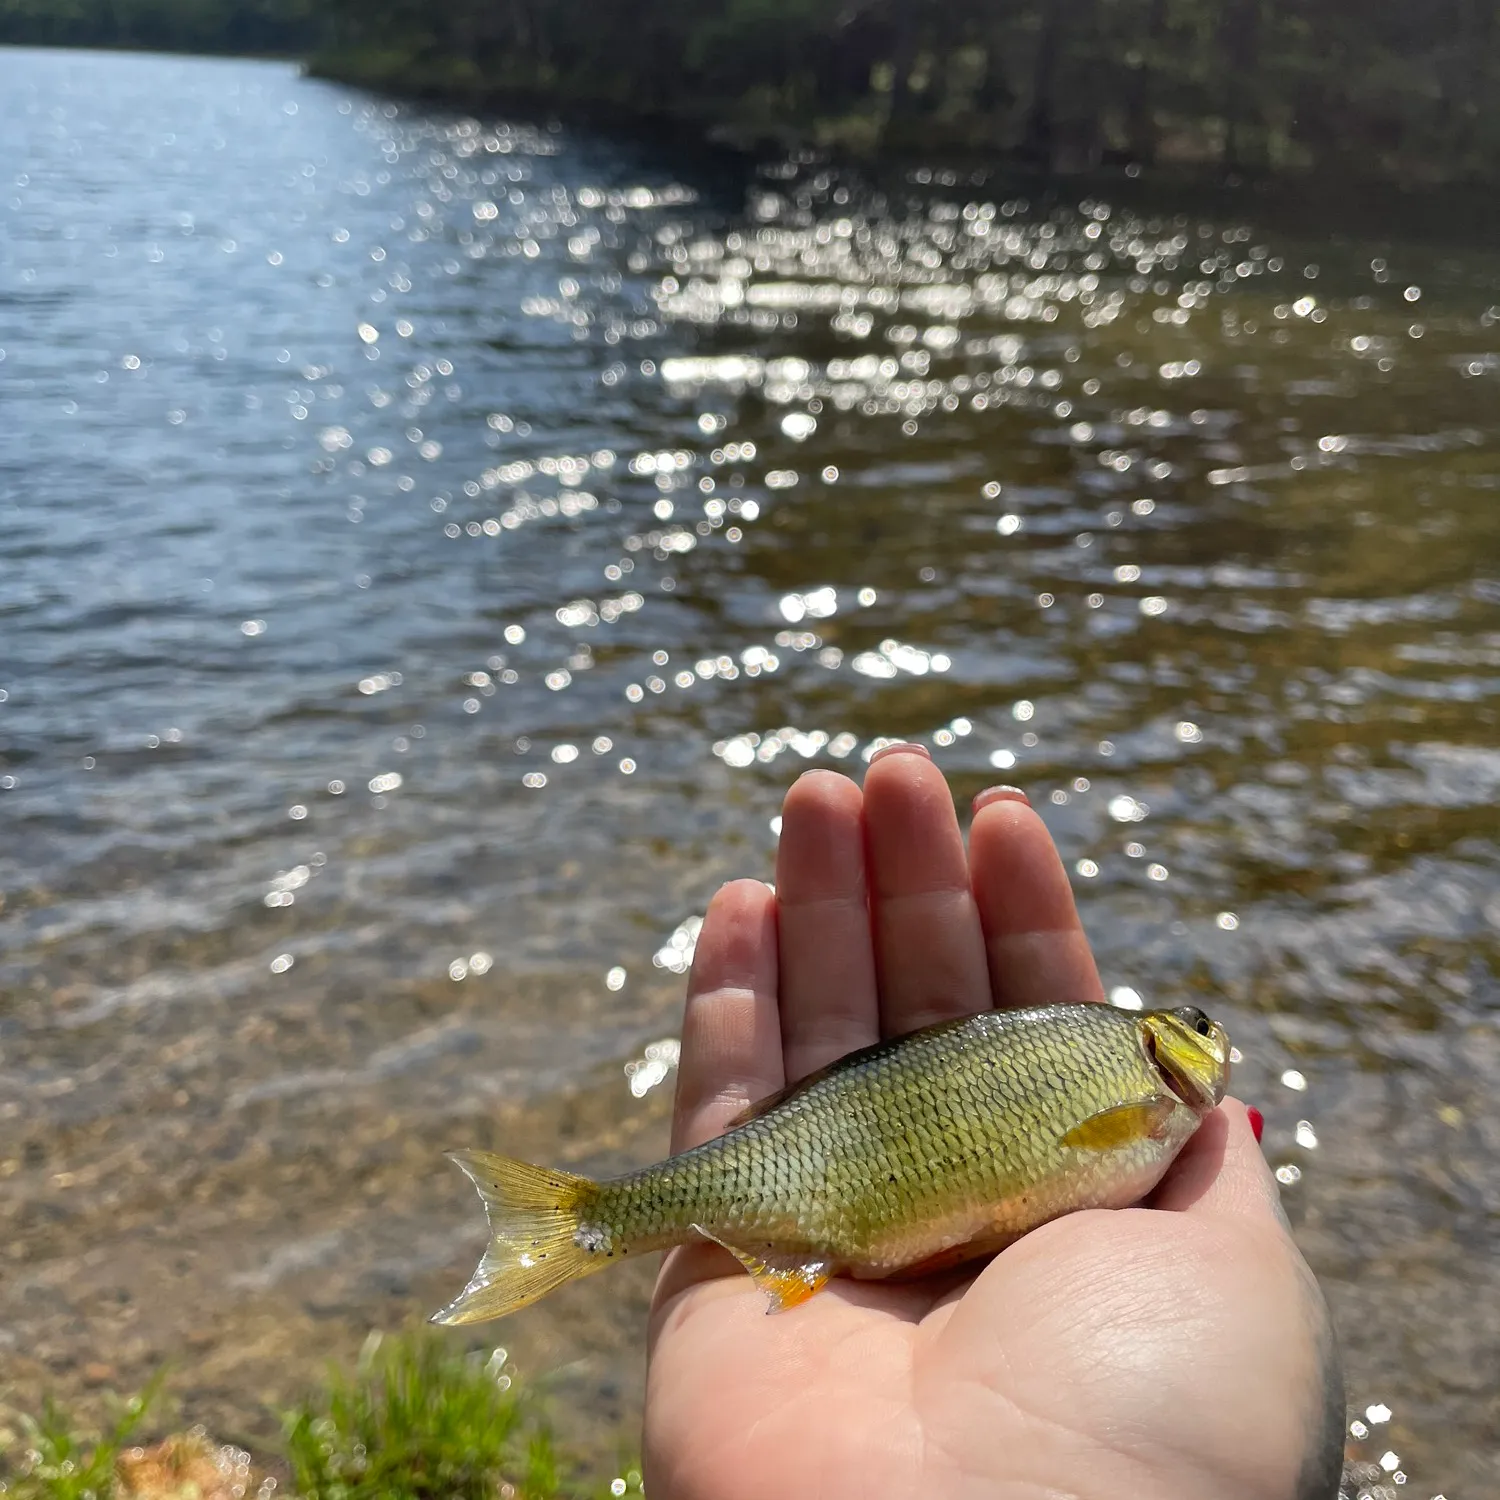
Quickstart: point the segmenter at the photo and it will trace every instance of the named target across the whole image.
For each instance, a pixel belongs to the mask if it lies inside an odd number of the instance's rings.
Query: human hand
[[[903,1284],[837,1279],[803,1306],[767,1317],[765,1296],[725,1252],[709,1244],[686,1246],[665,1258],[651,1316],[645,1423],[646,1479],[653,1500],[1052,1500],[1331,1500],[1338,1488],[1344,1413],[1338,1363],[1323,1298],[1292,1240],[1243,1105],[1228,1099],[1199,1129],[1145,1207],[1075,1213],[1043,1226],[967,1272]],[[674,1152],[719,1134],[742,1105],[874,1040],[979,1009],[1104,998],[1064,868],[1043,823],[1018,794],[980,798],[966,852],[945,778],[922,752],[905,746],[873,760],[862,788],[834,772],[808,773],[786,795],[774,893],[759,881],[732,882],[715,896],[699,937],[687,998],[673,1135]]]

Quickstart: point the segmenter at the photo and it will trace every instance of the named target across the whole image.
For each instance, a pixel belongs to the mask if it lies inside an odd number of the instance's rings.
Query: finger
[[[998,1006],[1017,1007],[1071,1001],[1100,1001],[1104,997],[1097,970],[1079,919],[1066,869],[1042,820],[1020,794],[1007,789],[1011,796],[979,795],[969,838],[969,858],[974,895],[984,935],[990,981]]]
[[[1229,1097],[1206,1119],[1186,1145],[1149,1201],[1150,1207],[1196,1215],[1217,1215],[1241,1219],[1275,1217],[1285,1224],[1278,1186],[1255,1136],[1246,1108],[1240,1101]]]
[[[829,771],[811,771],[798,780],[786,795],[777,861],[776,893],[780,960],[781,1026],[787,1079],[795,1080],[842,1056],[879,1040],[879,1018],[865,872],[862,793],[850,779]]]
[[[784,1082],[777,1002],[777,947],[775,897],[761,881],[740,880],[722,887],[712,899],[698,938],[687,994],[674,1109],[672,1149],[677,1152],[717,1135],[743,1106],[781,1088]]]
[[[904,747],[873,759],[864,782],[865,834],[883,1035],[897,1035],[931,1023],[989,1008],[991,993],[980,923],[970,888],[968,861],[947,782],[930,760]]]

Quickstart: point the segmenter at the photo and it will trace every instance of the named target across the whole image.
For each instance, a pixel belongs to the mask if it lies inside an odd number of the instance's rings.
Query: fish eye
[[[1175,1010],[1176,1016],[1200,1036],[1207,1038],[1213,1034],[1214,1024],[1198,1007],[1186,1006]]]

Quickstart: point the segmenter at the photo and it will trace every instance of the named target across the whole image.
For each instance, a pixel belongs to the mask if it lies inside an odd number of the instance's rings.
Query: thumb
[[[1228,1098],[1202,1122],[1148,1202],[1154,1208],[1191,1214],[1246,1219],[1275,1218],[1284,1229],[1289,1227],[1281,1205],[1278,1187],[1254,1134],[1244,1103]]]

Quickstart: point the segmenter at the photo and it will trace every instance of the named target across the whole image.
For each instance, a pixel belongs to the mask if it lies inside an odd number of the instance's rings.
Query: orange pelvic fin
[[[699,1225],[693,1225],[694,1230],[700,1235],[727,1250],[739,1260],[769,1300],[768,1313],[785,1311],[809,1299],[824,1287],[832,1275],[832,1265],[827,1259],[769,1253],[763,1255],[742,1249]]]

